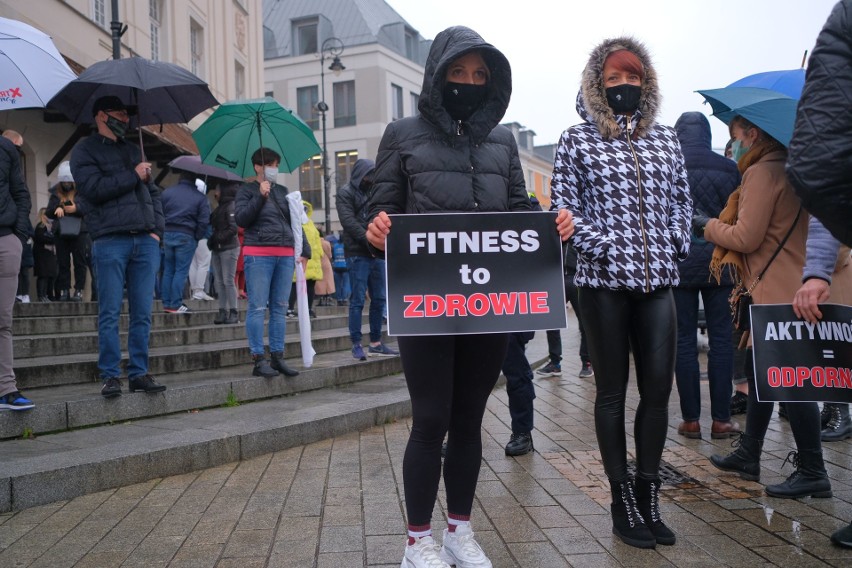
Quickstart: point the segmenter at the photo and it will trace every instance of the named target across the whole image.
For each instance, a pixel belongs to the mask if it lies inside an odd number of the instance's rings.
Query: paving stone
[[[364,535],[362,526],[357,525],[355,526],[340,526],[322,527],[320,538],[320,553],[333,552],[340,552],[363,551],[364,547]]]
[[[197,544],[189,546],[185,545],[180,548],[169,564],[169,568],[214,568],[224,547],[219,544]]]
[[[536,566],[542,568],[566,568],[570,566],[564,558],[553,546],[550,542],[533,543],[525,542],[514,542],[508,544],[509,550],[521,565],[526,566]]]
[[[272,530],[250,530],[248,531],[234,531],[229,540],[223,553],[223,557],[228,558],[238,557],[243,558],[249,558],[257,556],[261,556],[266,557],[271,549],[274,534]]]

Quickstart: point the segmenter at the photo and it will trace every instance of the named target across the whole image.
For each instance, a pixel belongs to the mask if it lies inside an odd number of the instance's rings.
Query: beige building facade
[[[137,56],[174,63],[192,71],[208,83],[213,94],[220,101],[242,98],[257,98],[263,95],[261,0],[118,0],[118,20],[128,27],[121,39],[121,57]],[[48,34],[74,70],[78,72],[96,62],[112,58],[111,0],[0,0],[0,16],[24,22]],[[11,111],[0,111],[0,130],[13,129],[24,135],[25,174],[33,199],[32,219],[36,219],[37,209],[46,205],[50,187],[57,182],[56,163],[70,157],[70,145],[75,139],[76,127],[55,114],[38,109],[23,109]],[[156,172],[163,169],[170,158],[184,153],[197,153],[188,128],[166,126],[161,133],[159,127],[145,129],[146,152],[150,146]],[[203,114],[193,120],[189,127],[195,127],[204,119]]]

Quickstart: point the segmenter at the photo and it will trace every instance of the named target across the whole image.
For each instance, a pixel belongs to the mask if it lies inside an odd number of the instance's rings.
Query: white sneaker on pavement
[[[448,564],[441,559],[441,549],[431,536],[417,538],[415,544],[406,546],[403,559],[401,564],[401,568],[451,568]]]
[[[443,561],[458,568],[492,568],[492,564],[474,538],[474,534],[469,525],[465,524],[457,527],[455,532],[451,533],[445,528],[444,532],[443,545],[440,551],[440,556]]]

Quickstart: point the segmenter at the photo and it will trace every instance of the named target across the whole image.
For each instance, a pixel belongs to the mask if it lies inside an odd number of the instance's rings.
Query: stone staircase
[[[288,365],[301,371],[298,377],[266,379],[252,376],[244,325],[214,325],[215,302],[189,301],[191,314],[165,314],[155,301],[148,368],[168,390],[160,394],[128,393],[125,380],[123,396],[108,400],[101,398],[97,367],[97,305],[93,303],[16,304],[13,324],[15,368],[19,388],[37,404],[31,412],[0,411],[0,513],[145,480],[208,467],[314,441],[410,415],[410,405],[398,357],[370,359],[362,363],[351,358],[346,308],[317,306],[312,326],[312,343],[317,354],[310,370],[303,367],[297,320],[287,321],[286,350]],[[121,319],[122,342],[126,345],[127,313]]]

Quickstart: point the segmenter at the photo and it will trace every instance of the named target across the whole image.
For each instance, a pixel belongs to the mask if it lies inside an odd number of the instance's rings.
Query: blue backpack
[[[335,271],[342,272],[348,271],[348,267],[346,262],[344,245],[339,240],[332,245],[332,266]]]

